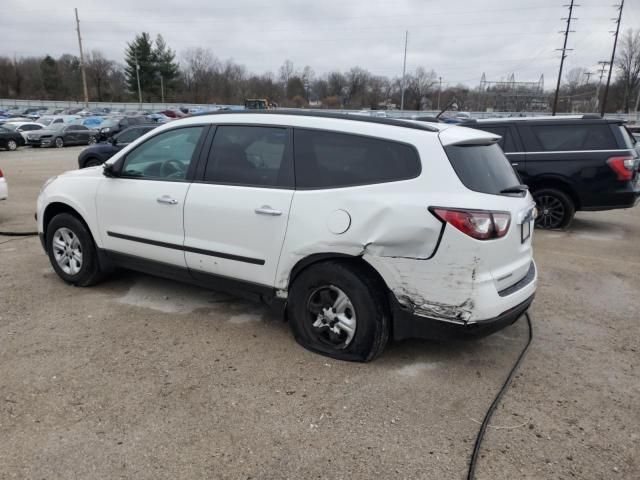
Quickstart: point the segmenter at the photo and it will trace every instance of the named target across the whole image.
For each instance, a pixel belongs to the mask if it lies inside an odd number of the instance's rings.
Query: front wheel
[[[14,151],[16,150],[18,146],[16,141],[12,139],[11,139],[7,141],[7,149],[10,151]]]
[[[385,300],[385,292],[377,280],[364,268],[358,265],[334,261],[329,261],[311,265],[296,278],[289,292],[288,318],[296,341],[309,350],[334,358],[342,360],[366,362],[374,359],[383,351],[389,338],[390,316]]]
[[[54,143],[57,148],[61,148],[64,147],[64,141],[61,137],[57,137]]]
[[[103,162],[100,160],[96,158],[91,158],[87,160],[84,166],[84,168],[93,167],[101,165]]]
[[[533,197],[537,205],[538,213],[535,224],[538,228],[547,229],[564,229],[569,225],[575,214],[575,205],[571,198],[566,194],[558,189],[548,188],[543,188],[533,192]]]
[[[102,277],[102,272],[98,261],[96,249],[92,236],[87,227],[76,217],[67,213],[62,213],[55,216],[47,226],[46,243],[46,250],[52,265],[57,274],[65,281],[71,284],[79,286],[89,286],[99,281]]]

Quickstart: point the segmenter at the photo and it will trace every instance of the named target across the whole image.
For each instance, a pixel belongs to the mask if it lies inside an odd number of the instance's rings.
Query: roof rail
[[[604,118],[600,115],[591,113],[593,114],[585,114],[581,117],[584,119],[600,119]]]
[[[338,119],[356,121],[379,124],[395,126],[432,132],[439,132],[439,129],[426,124],[411,122],[401,119],[382,117],[373,117],[361,115],[342,113],[307,111],[303,111],[291,109],[277,109],[273,110],[257,110],[223,111],[203,112],[192,114],[191,117],[195,116],[218,115],[247,114],[270,115],[286,115]]]

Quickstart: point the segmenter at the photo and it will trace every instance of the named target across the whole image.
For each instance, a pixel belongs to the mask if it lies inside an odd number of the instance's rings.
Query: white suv
[[[37,219],[42,243],[58,276],[80,287],[93,284],[114,267],[128,268],[220,289],[245,292],[285,311],[296,339],[307,348],[342,360],[369,361],[382,352],[389,338],[427,337],[434,338],[487,334],[514,322],[531,304],[538,279],[530,247],[535,204],[497,145],[498,135],[455,126],[379,118],[279,111],[273,112],[223,113],[195,116],[160,126],[117,153],[103,166],[68,172],[47,181],[38,199]]]

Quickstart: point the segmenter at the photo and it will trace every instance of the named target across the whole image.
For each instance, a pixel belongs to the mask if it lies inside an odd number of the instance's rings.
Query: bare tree
[[[214,94],[215,90],[214,80],[216,76],[219,72],[220,68],[219,62],[210,50],[199,47],[186,50],[183,54],[183,63],[181,69],[185,86],[190,94],[190,100],[197,103],[207,103]]]
[[[418,67],[412,75],[410,75],[407,84],[407,89],[413,101],[415,111],[416,110],[421,110],[427,99],[427,95],[431,91],[433,86],[437,83],[437,76],[434,70],[427,72],[423,67]]]
[[[623,84],[624,92],[623,107],[625,112],[628,113],[632,102],[635,102],[635,110],[638,111],[638,99],[640,99],[640,93],[634,100],[633,95],[635,91],[640,85],[640,30],[636,31],[629,29],[625,33],[620,44],[620,49],[615,64],[619,72],[619,80]]]
[[[115,62],[111,60],[106,59],[102,53],[98,50],[93,50],[91,54],[88,57],[86,64],[86,71],[90,81],[95,86],[97,101],[103,101],[103,92],[105,85],[109,80],[115,68]]]
[[[287,93],[286,89],[290,79],[294,74],[294,66],[293,62],[287,59],[283,63],[279,69],[279,79],[282,86],[285,94],[285,98],[287,97]]]

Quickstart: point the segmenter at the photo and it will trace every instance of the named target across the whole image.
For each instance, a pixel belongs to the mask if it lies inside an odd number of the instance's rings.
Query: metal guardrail
[[[158,111],[168,109],[186,108],[203,109],[216,109],[221,107],[244,108],[238,105],[180,103],[145,103],[141,104],[136,102],[89,102],[88,109],[97,109],[108,108],[113,110],[136,111],[143,110]],[[76,101],[28,100],[6,99],[0,99],[0,109],[39,107],[52,108],[85,108],[85,103]],[[473,118],[486,118],[520,117],[541,116],[550,115],[550,112],[473,112],[467,112]],[[416,115],[423,116],[434,116],[439,112],[435,110],[424,110],[420,111],[408,110],[401,111],[397,110],[385,110],[385,114],[390,117],[397,118],[409,118]],[[631,122],[640,123],[640,112],[628,114],[618,113],[604,115],[608,118],[619,118]],[[339,111],[347,113],[364,113],[364,110],[354,110],[340,109]],[[560,113],[557,115],[577,115],[596,112],[583,112],[581,113]],[[311,108],[306,111],[326,111],[326,109],[319,109]]]

